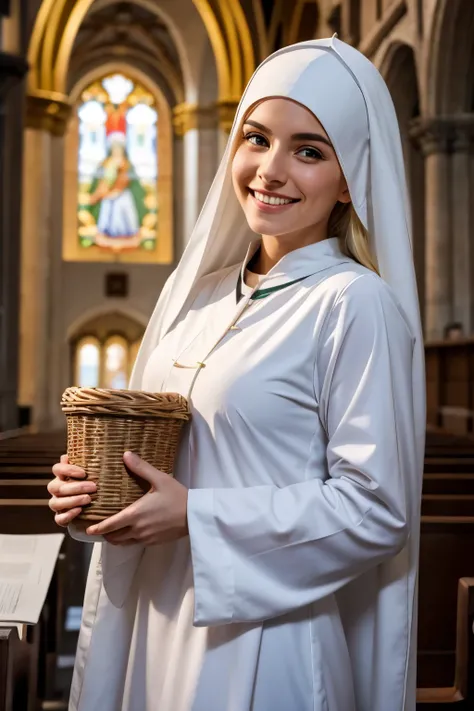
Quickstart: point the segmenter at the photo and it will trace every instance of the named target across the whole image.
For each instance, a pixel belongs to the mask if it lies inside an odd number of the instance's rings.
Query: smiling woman
[[[337,202],[344,204],[350,202],[349,190],[330,140],[321,124],[309,110],[296,102],[283,98],[271,98],[258,104],[244,121],[242,138],[232,162],[232,176],[234,187],[250,228],[256,233],[263,235],[258,266],[260,273],[266,273],[287,252],[327,238],[329,218]]]
[[[404,188],[403,160],[395,112],[386,86],[374,66],[355,49],[333,38],[298,44],[275,53],[260,66],[245,90],[222,162],[189,243],[154,312],[137,358],[129,387],[152,392],[177,392],[187,397],[193,418],[183,433],[173,479],[126,455],[127,466],[153,486],[136,504],[92,530],[106,537],[95,549],[90,570],[69,711],[415,711],[414,649],[416,575],[425,422],[423,352]],[[65,478],[77,476],[65,462],[57,465],[52,506],[63,524],[75,516],[86,492]],[[370,260],[381,262],[381,276],[374,273]]]
[[[251,229],[256,233],[264,235],[256,266],[262,273],[266,273],[286,251],[324,239],[328,236],[338,237],[341,250],[361,264],[378,273],[377,261],[369,246],[369,236],[352,206],[347,184],[332,143],[322,125],[308,108],[290,99],[271,97],[251,108],[243,122],[241,141],[236,145],[232,168],[232,178],[235,191]],[[278,216],[279,220],[265,219],[267,215]],[[290,207],[301,202],[294,210]]]

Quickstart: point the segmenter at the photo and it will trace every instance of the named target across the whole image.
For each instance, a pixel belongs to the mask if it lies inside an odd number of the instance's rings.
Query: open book
[[[53,574],[56,562],[64,535],[58,534],[18,535],[12,535],[0,534],[0,625],[4,626],[8,623],[16,623],[37,624]]]

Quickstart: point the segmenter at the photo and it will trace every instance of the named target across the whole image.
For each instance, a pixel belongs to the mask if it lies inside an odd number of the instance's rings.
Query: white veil
[[[233,192],[230,174],[232,148],[244,116],[254,103],[271,96],[283,96],[298,101],[312,111],[324,127],[332,142],[345,175],[355,210],[371,236],[371,246],[377,260],[382,278],[390,284],[407,316],[416,339],[413,357],[413,385],[417,451],[417,470],[408,473],[409,500],[412,506],[408,585],[408,604],[412,610],[412,653],[408,671],[409,698],[414,698],[414,646],[416,622],[416,576],[419,535],[419,505],[421,497],[425,430],[425,384],[423,343],[411,246],[411,223],[399,129],[392,101],[385,83],[374,65],[355,49],[335,38],[304,42],[283,48],[266,59],[254,73],[241,99],[227,147],[209,193],[180,263],[165,287],[151,318],[131,376],[130,389],[140,389],[145,365],[158,340],[170,329],[174,321],[185,313],[191,291],[198,278],[213,271],[243,261],[252,235],[249,231],[244,215]],[[383,580],[390,581],[400,574],[387,561]],[[365,585],[362,577],[352,585]],[[350,607],[350,594],[344,604]]]

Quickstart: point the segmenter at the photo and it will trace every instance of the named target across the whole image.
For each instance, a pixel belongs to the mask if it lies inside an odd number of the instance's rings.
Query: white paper
[[[6,622],[0,622],[0,627],[5,628],[17,628],[18,638],[22,641],[26,639],[27,631],[27,625],[22,623]]]
[[[12,535],[0,534],[0,623],[24,623],[33,624],[37,623],[45,600],[61,545],[64,538],[64,534]]]

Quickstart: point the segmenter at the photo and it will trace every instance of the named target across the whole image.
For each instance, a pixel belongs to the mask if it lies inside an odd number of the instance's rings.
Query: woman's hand
[[[94,535],[103,535],[109,544],[126,545],[138,543],[150,545],[171,541],[188,535],[187,518],[187,507],[188,489],[168,475],[158,470],[131,452],[125,452],[123,459],[126,466],[135,474],[149,482],[151,486],[150,490],[142,497],[119,513],[114,515],[99,523],[88,527],[86,533]]]
[[[49,506],[55,513],[55,522],[60,526],[67,526],[82,510],[82,506],[89,504],[91,500],[90,494],[96,492],[96,484],[92,482],[85,480],[85,473],[83,469],[68,463],[68,456],[65,454],[60,457],[60,463],[55,464],[52,469],[55,478],[49,482],[47,488],[52,497],[49,502]],[[70,481],[70,479],[77,479],[77,481]]]

